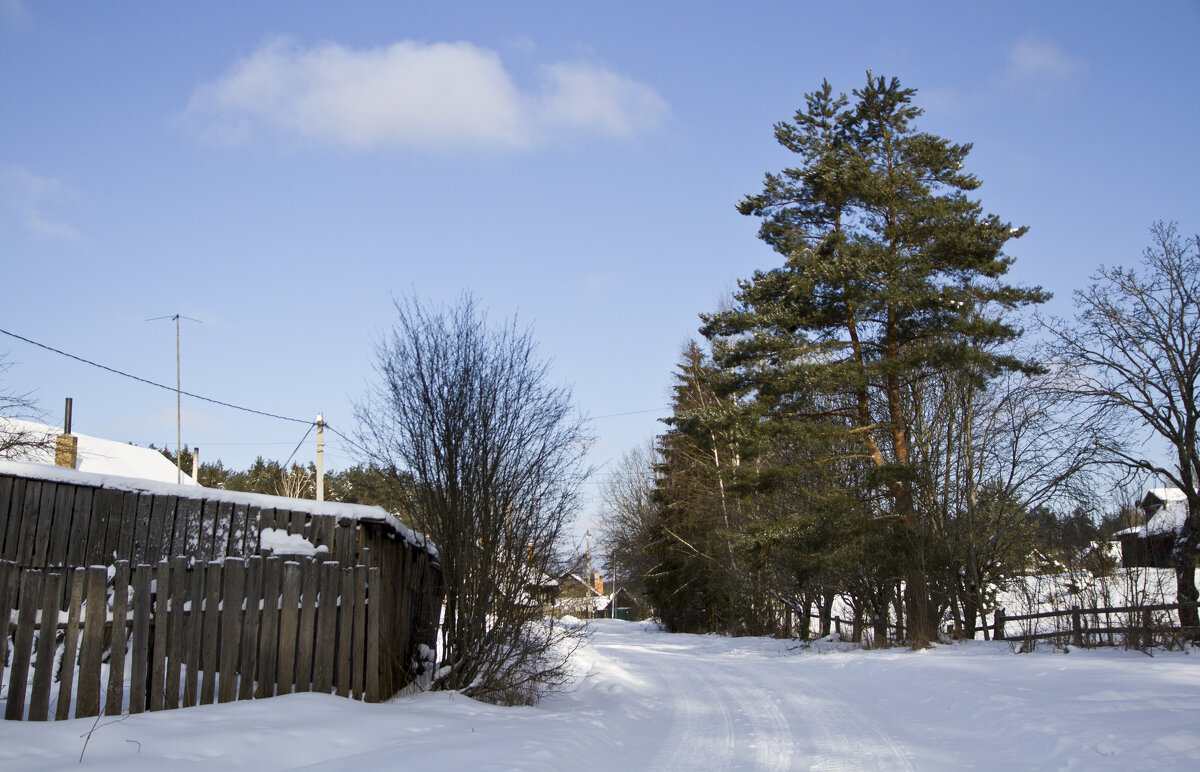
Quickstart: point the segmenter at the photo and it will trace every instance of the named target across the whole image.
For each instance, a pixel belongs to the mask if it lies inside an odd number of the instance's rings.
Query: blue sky
[[[789,118],[824,78],[844,92],[860,86],[868,68],[917,88],[924,129],[976,147],[967,161],[986,209],[1031,231],[1012,246],[1014,280],[1054,291],[1053,311],[1070,312],[1069,297],[1099,265],[1136,261],[1154,219],[1177,220],[1185,233],[1199,231],[1200,3],[1123,3],[455,3],[71,3],[0,1],[0,328],[152,380],[174,384],[174,324],[147,318],[183,313],[184,390],[304,420],[321,411],[334,428],[353,430],[352,405],[372,381],[372,342],[394,317],[392,298],[408,293],[438,303],[469,289],[497,319],[514,315],[531,324],[557,379],[572,384],[581,410],[595,417],[594,494],[624,450],[657,432],[680,347],[737,279],[778,263],[733,205],[792,159],[772,139],[772,124]],[[0,336],[11,365],[0,387],[34,394],[55,423],[65,396],[74,397],[76,431],[139,444],[175,442],[175,396]],[[300,440],[305,428],[184,399],[184,441],[238,469],[260,455],[283,459]],[[329,437],[329,467],[353,464],[353,451]],[[296,458],[313,457],[311,438]]]

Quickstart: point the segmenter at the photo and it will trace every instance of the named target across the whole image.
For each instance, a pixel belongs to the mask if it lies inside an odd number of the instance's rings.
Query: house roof
[[[1137,526],[1117,532],[1114,536],[1134,534],[1143,537],[1174,533],[1178,534],[1182,529],[1188,515],[1188,505],[1185,493],[1180,488],[1156,488],[1148,490],[1139,505],[1147,517],[1145,525]]]
[[[72,432],[78,440],[78,459],[75,469],[82,472],[111,476],[126,477],[173,484],[178,482],[177,467],[157,450]],[[16,418],[0,417],[0,431],[21,431],[49,441],[45,447],[30,449],[19,456],[0,456],[15,461],[54,466],[54,440],[63,432],[57,427]],[[185,470],[181,477],[184,484],[196,486],[196,482]]]

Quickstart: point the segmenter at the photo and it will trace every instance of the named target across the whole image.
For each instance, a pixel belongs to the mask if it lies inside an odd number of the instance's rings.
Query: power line
[[[286,471],[288,466],[310,434],[315,423],[311,423],[308,428],[305,434],[290,455],[283,465],[284,470]]]
[[[370,457],[371,453],[356,442],[345,435],[326,422],[325,428],[330,430],[333,433],[368,457]]]
[[[671,410],[671,406],[662,406],[664,407],[609,414],[590,417],[594,420],[605,419],[610,418],[627,416],[640,414],[664,412]]]
[[[159,388],[169,391],[177,391],[176,388],[159,383],[71,354],[61,350],[16,334],[0,328],[0,333],[91,366]],[[184,391],[179,391],[179,393],[199,400],[253,414],[303,424],[312,424],[312,420],[307,420],[288,417],[248,408],[226,402]]]

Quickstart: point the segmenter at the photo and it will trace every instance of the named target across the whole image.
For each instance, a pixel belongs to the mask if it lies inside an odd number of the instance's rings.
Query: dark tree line
[[[1102,531],[1092,514],[1099,472],[1117,463],[1154,473],[1195,493],[1196,374],[1200,368],[1196,246],[1160,225],[1143,273],[1101,270],[1095,287],[1078,295],[1082,311],[1076,325],[1058,324],[1058,345],[1037,346],[1022,339],[1021,315],[1049,298],[1044,291],[1008,284],[1008,245],[1025,231],[988,213],[971,196],[981,182],[964,168],[970,148],[919,130],[913,90],[871,75],[849,98],[823,83],[792,120],[775,126],[776,139],[797,156],[797,166],[767,175],[761,192],[742,199],[737,209],[762,221],[759,236],[779,254],[780,265],[743,280],[726,307],[702,316],[704,340],[687,345],[676,371],[672,415],[653,449],[652,475],[621,477],[641,480],[641,493],[610,499],[605,528],[616,565],[641,577],[641,588],[671,630],[807,634],[813,614],[825,632],[835,597],[850,604],[857,632],[872,628],[875,641],[903,640],[920,646],[945,633],[968,634],[984,620],[1004,579],[1032,569],[1039,560],[1075,562],[1090,554]],[[1127,441],[1140,419],[1177,449],[1175,467],[1150,464]],[[1198,519],[1189,517],[1177,551],[1181,575],[1191,575]],[[1149,357],[1113,369],[1118,354],[1129,361],[1148,349]]]

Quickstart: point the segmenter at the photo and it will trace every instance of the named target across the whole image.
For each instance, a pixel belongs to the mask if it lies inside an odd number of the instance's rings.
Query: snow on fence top
[[[58,483],[65,483],[114,490],[146,493],[192,499],[201,499],[316,515],[332,516],[380,524],[402,536],[410,544],[438,558],[437,547],[424,535],[406,527],[399,519],[381,507],[346,503],[293,498],[204,487],[195,485],[182,485],[138,478],[92,473],[56,466],[0,459],[0,474]]]

